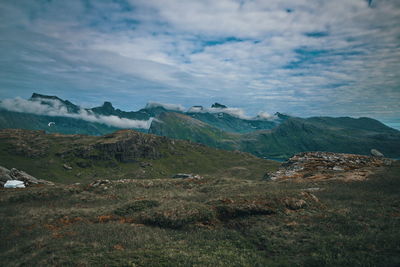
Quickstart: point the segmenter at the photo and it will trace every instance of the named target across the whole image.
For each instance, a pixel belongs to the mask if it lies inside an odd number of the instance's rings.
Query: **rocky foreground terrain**
[[[266,174],[265,178],[273,180],[289,180],[297,182],[326,180],[359,181],[367,179],[368,176],[377,171],[378,168],[391,165],[394,161],[388,158],[384,158],[382,154],[378,152],[381,156],[369,156],[350,154],[323,152],[303,152],[292,157],[280,167],[277,171]]]
[[[1,182],[11,179],[24,179],[25,188],[0,188],[0,261],[2,266],[400,266],[400,252],[400,164],[374,152],[375,156],[319,152],[299,153],[280,166],[277,162],[260,159],[244,152],[219,150],[193,143],[130,131],[121,131],[101,137],[73,135],[46,134],[40,131],[1,130],[0,137]]]

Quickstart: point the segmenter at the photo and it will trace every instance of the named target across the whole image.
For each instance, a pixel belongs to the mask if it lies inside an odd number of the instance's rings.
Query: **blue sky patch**
[[[229,106],[243,108],[250,115],[255,115],[261,111],[272,113],[279,111],[301,116],[329,115],[334,116],[367,116],[389,121],[400,117],[400,25],[398,21],[400,2],[396,0],[376,1],[361,0],[311,1],[293,1],[289,4],[282,0],[260,1],[219,1],[175,0],[163,1],[101,0],[42,1],[20,0],[0,2],[0,59],[0,98],[29,97],[33,91],[58,96],[86,106],[97,106],[107,100],[122,110],[134,110],[143,107],[148,101],[207,106],[212,102],[219,102]]]

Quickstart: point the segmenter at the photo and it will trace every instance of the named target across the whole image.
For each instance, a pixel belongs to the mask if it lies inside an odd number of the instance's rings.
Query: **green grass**
[[[155,208],[153,207],[157,207],[161,204],[157,201],[153,200],[138,200],[131,203],[125,204],[114,211],[115,214],[121,216],[126,216],[132,214],[136,212],[141,211],[148,209]]]
[[[38,178],[60,183],[69,184],[80,182],[87,182],[97,179],[107,179],[111,180],[129,178],[143,179],[156,178],[169,178],[178,173],[191,173],[203,176],[215,175],[225,177],[257,179],[263,176],[265,172],[273,170],[279,166],[277,162],[261,159],[246,153],[221,150],[194,143],[183,141],[170,141],[165,138],[141,134],[138,139],[154,139],[155,144],[151,144],[138,149],[154,149],[160,157],[136,157],[130,162],[121,162],[116,155],[109,155],[105,152],[93,147],[99,142],[104,143],[124,138],[122,134],[112,138],[88,136],[51,135],[36,131],[24,131],[2,130],[0,134],[0,165],[9,169],[14,168],[25,171]],[[71,166],[73,170],[68,170],[63,167],[64,164]],[[133,140],[140,146],[141,140],[137,141]],[[80,150],[86,153],[79,154]]]
[[[398,266],[400,262],[400,201],[398,189],[400,185],[400,164],[396,163],[393,167],[383,169],[366,181],[349,183],[335,182],[304,183],[270,182],[259,179],[239,179],[230,177],[210,176],[200,180],[162,179],[136,179],[123,183],[113,183],[107,187],[89,188],[86,184],[48,187],[35,187],[24,189],[1,189],[0,200],[0,258],[2,266],[230,266]],[[290,209],[286,203],[301,199],[307,204],[298,209]],[[303,190],[309,187],[318,187],[323,190],[313,193],[320,201],[316,201]]]

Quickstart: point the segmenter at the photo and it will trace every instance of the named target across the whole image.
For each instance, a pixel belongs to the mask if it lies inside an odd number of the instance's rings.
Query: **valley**
[[[88,115],[92,121],[62,116],[49,116],[1,110],[0,151],[0,239],[0,257],[4,266],[213,266],[396,266],[400,264],[399,203],[400,162],[385,157],[397,157],[400,144],[400,132],[369,118],[336,118],[326,117],[300,118],[279,114],[272,120],[244,120],[225,113],[190,113],[152,105],[138,112],[123,112],[106,103],[101,107],[85,111],[69,102],[50,97],[45,101],[59,101],[74,116]],[[152,123],[145,130],[122,129],[100,122],[106,118],[136,120],[137,116]],[[23,184],[23,188],[3,188],[12,178]],[[271,156],[282,161],[264,159]]]
[[[227,107],[218,103],[213,104],[211,108],[196,106],[185,111],[181,108],[155,103],[150,103],[138,111],[127,112],[114,108],[110,102],[106,102],[101,106],[93,108],[82,108],[66,100],[61,99],[55,96],[50,96],[34,93],[29,100],[23,100],[24,105],[46,110],[47,114],[40,114],[4,109],[0,101],[0,129],[14,128],[32,130],[42,130],[49,133],[72,134],[80,134],[96,136],[112,133],[120,129],[133,129],[141,132],[199,143],[216,148],[228,150],[237,150],[250,153],[261,158],[273,158],[285,160],[297,153],[308,151],[321,151],[369,155],[372,149],[377,149],[388,157],[395,158],[400,157],[400,131],[393,129],[374,119],[363,117],[359,118],[343,117],[317,117],[303,118],[277,113],[270,117],[244,117],[238,113],[237,109]]]

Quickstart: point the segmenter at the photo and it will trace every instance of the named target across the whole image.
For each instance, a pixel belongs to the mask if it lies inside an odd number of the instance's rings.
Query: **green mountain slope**
[[[201,121],[186,115],[172,112],[165,112],[157,116],[150,126],[149,133],[177,139],[189,140],[195,142],[204,144],[213,147],[232,150],[238,148],[237,141],[240,135],[231,133],[228,133]]]
[[[287,158],[296,153],[306,151],[324,151],[348,153],[363,154],[370,155],[370,150],[375,148],[382,152],[387,156],[392,157],[398,157],[400,153],[400,132],[390,128],[372,119],[362,118],[358,119],[346,118],[312,118],[308,119],[292,118],[286,121],[271,131],[267,132],[258,132],[242,136],[241,150],[250,152],[258,156]]]
[[[206,176],[211,174],[220,177],[233,177],[253,179],[260,179],[266,171],[278,167],[276,162],[261,159],[247,153],[226,151],[208,147],[198,144],[185,141],[173,140],[163,137],[138,132],[131,130],[121,130],[109,135],[101,136],[46,134],[42,131],[34,131],[10,129],[0,131],[0,165],[10,169],[15,168],[25,171],[39,178],[57,182],[68,183],[89,181],[94,179],[149,178],[170,178],[177,173],[192,173]]]
[[[218,113],[196,112],[188,112],[185,114],[191,117],[206,123],[221,130],[234,133],[246,133],[251,132],[256,130],[267,129],[271,129],[278,125],[278,123],[273,121],[263,120],[252,120],[242,119],[223,112]]]
[[[400,132],[384,125],[378,121],[367,118],[356,119],[347,117],[343,118],[315,117],[306,119],[290,117],[274,129],[243,134],[232,134],[221,131],[209,125],[187,116],[169,113],[159,117],[158,122],[154,122],[149,130],[153,133],[180,139],[186,139],[211,146],[229,149],[236,149],[254,154],[260,157],[281,158],[286,158],[298,152],[311,151],[323,151],[364,154],[369,154],[371,149],[376,148],[389,157],[400,157]]]

